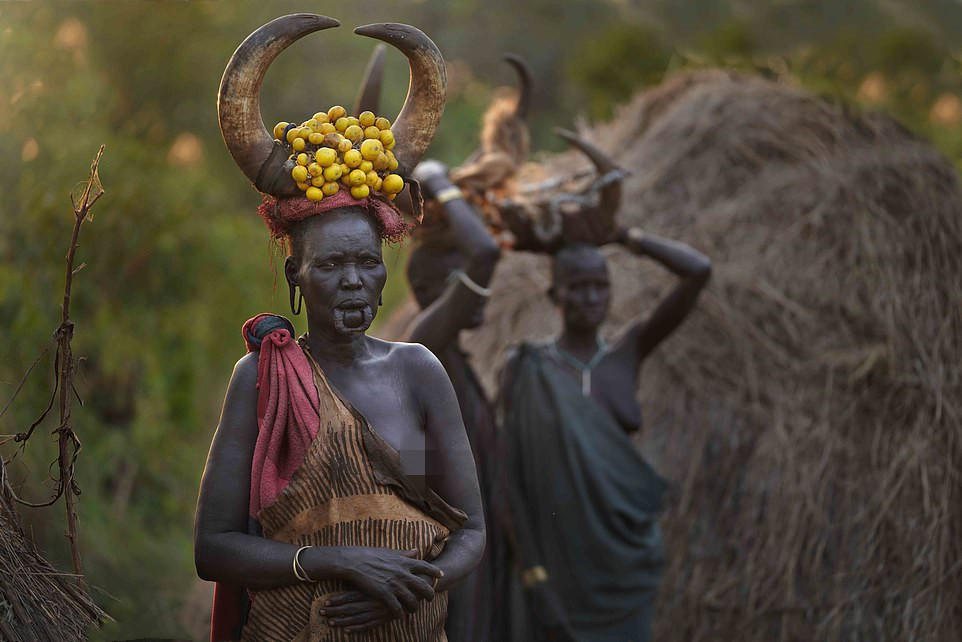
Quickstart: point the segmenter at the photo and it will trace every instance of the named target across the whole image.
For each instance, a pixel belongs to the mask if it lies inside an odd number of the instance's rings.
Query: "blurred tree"
[[[632,24],[617,24],[591,38],[577,44],[568,66],[568,76],[587,97],[588,113],[595,118],[609,117],[615,105],[628,99],[637,91],[660,82],[667,68],[671,52],[657,32],[644,26]]]

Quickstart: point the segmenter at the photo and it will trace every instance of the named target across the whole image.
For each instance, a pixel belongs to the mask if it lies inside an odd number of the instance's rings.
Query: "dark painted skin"
[[[487,287],[500,257],[500,248],[488,232],[470,204],[461,197],[446,201],[443,206],[453,247],[446,251],[435,251],[418,262],[416,270],[409,270],[409,280],[416,299],[423,310],[415,322],[409,339],[424,345],[435,354],[441,356],[451,347],[459,347],[458,341],[461,330],[478,327],[483,320],[483,310],[486,299],[465,286],[461,281],[448,279],[455,270],[461,270],[480,287]],[[425,161],[416,168],[415,173],[427,197],[431,198],[452,184],[448,178],[446,167],[435,161]],[[445,361],[445,367],[470,368],[462,358],[458,363]]]
[[[468,513],[465,525],[450,536],[442,554],[430,562],[413,559],[411,552],[369,547],[314,547],[303,551],[299,559],[310,579],[342,579],[355,589],[334,597],[323,611],[331,624],[356,633],[418,609],[419,600],[431,599],[469,573],[479,561],[484,548],[484,524],[477,477],[455,394],[440,362],[422,345],[386,342],[364,334],[374,317],[386,278],[380,240],[372,221],[359,209],[346,208],[305,220],[292,234],[293,253],[284,266],[289,287],[301,287],[308,320],[308,347],[334,388],[367,418],[372,428],[393,447],[403,453],[426,453],[432,472],[411,468],[410,473],[430,485],[444,500]],[[299,583],[291,571],[295,546],[247,534],[250,473],[257,433],[256,408],[257,353],[251,353],[237,361],[202,480],[195,524],[195,563],[199,577],[209,581],[223,581],[257,590]]]
[[[608,346],[600,362],[591,372],[591,395],[629,433],[641,428],[641,410],[636,398],[640,369],[646,357],[681,324],[691,311],[700,293],[710,278],[711,264],[708,258],[683,243],[648,235],[632,238],[623,230],[614,239],[636,254],[653,258],[682,279],[648,316],[636,319],[618,339]],[[602,254],[593,246],[577,246],[563,249],[553,258],[553,285],[549,295],[563,317],[563,331],[556,341],[557,347],[584,363],[590,361],[598,349],[598,329],[606,317],[610,303],[610,282],[607,265]],[[572,375],[581,385],[581,371],[564,361],[556,360],[557,366]]]
[[[650,316],[637,318],[616,341],[606,348],[604,356],[591,373],[591,396],[629,433],[641,428],[641,410],[636,397],[641,366],[645,358],[685,320],[710,277],[711,264],[708,258],[683,243],[646,235],[639,239],[631,239],[626,229],[614,234],[614,239],[636,254],[652,257],[682,279],[658,305]],[[598,248],[588,245],[578,245],[560,249],[553,259],[550,297],[562,315],[563,331],[556,341],[557,346],[583,363],[588,363],[598,350],[598,331],[609,311],[611,288],[606,261]],[[551,639],[572,641],[577,639],[567,622],[564,610],[548,581],[536,584],[529,589],[532,604]],[[512,404],[514,361],[512,356],[506,366],[501,391],[505,404]],[[570,374],[580,388],[582,372],[563,360],[554,359],[555,366]]]

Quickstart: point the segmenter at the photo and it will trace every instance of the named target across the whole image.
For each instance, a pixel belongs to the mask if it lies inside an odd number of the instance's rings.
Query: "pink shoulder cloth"
[[[286,318],[262,313],[247,321],[243,327],[243,334],[249,351],[259,350],[257,383],[258,393],[257,413],[258,433],[252,462],[249,513],[255,519],[261,509],[271,504],[289,482],[291,477],[303,460],[319,429],[319,400],[311,366],[302,350],[293,337],[293,326]]]

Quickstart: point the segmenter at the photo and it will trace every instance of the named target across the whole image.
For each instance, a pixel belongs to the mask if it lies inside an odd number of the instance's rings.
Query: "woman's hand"
[[[344,547],[338,564],[341,569],[341,577],[355,587],[358,591],[382,604],[393,617],[400,617],[406,612],[416,612],[421,599],[431,600],[434,596],[433,581],[444,574],[439,568],[430,563],[416,558],[417,551],[398,551],[390,549],[366,547]]]
[[[389,622],[398,618],[383,602],[358,591],[347,591],[331,596],[320,610],[320,614],[328,619],[328,625],[335,628],[344,628],[347,633],[361,632]]]
[[[412,173],[412,177],[419,182],[425,195],[429,198],[435,198],[438,192],[444,188],[453,185],[448,176],[448,168],[442,163],[438,161],[429,159],[423,161],[416,166]]]

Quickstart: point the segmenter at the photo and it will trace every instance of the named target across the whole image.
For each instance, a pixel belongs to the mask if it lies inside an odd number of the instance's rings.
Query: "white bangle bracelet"
[[[313,581],[307,574],[299,562],[299,555],[305,550],[311,548],[311,546],[301,546],[295,553],[293,559],[293,571],[295,578],[302,582],[309,582]]]
[[[482,297],[487,298],[491,296],[493,290],[481,286],[475,282],[462,270],[457,270],[455,273],[463,285],[476,294]]]
[[[435,199],[440,205],[454,199],[463,198],[462,190],[456,186],[452,185],[441,190],[435,195]]]
[[[642,229],[638,227],[632,227],[627,230],[626,234],[627,240],[637,243],[644,239],[645,235]]]

